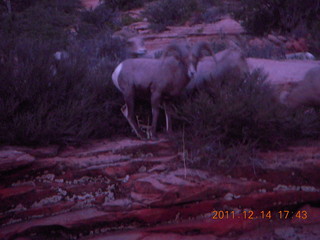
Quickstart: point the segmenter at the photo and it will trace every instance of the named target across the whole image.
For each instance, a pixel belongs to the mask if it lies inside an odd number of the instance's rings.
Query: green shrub
[[[265,76],[258,71],[256,71],[242,79],[228,78],[222,78],[207,85],[205,90],[196,93],[183,100],[183,104],[177,109],[177,118],[183,120],[184,124],[183,130],[185,137],[185,142],[190,158],[198,164],[204,164],[221,165],[229,167],[234,163],[241,161],[248,161],[252,152],[257,148],[264,149],[274,148],[300,137],[316,137],[320,127],[320,122],[319,115],[313,112],[307,116],[305,110],[293,111],[288,109],[277,101],[274,96],[274,92],[270,85],[265,82]]]
[[[151,0],[109,0],[105,3],[110,7],[115,10],[117,9],[122,10],[130,10],[130,9],[143,7],[143,6],[145,2],[149,2]]]
[[[163,0],[154,2],[147,6],[147,7],[143,13],[143,15],[147,18],[150,23],[150,28],[155,31],[161,31],[165,30],[165,27],[169,25],[175,25],[183,23],[191,17],[192,13],[198,9],[198,5],[196,0]]]
[[[82,37],[92,37],[99,33],[112,30],[116,30],[122,26],[120,15],[105,4],[102,4],[93,10],[83,11],[81,15],[81,22],[79,28],[79,35]]]
[[[320,57],[320,21],[317,22],[316,21],[310,30],[309,40],[310,46],[310,52],[312,52],[317,58],[318,60]]]
[[[3,37],[16,39],[17,38],[30,38],[55,42],[61,46],[66,45],[69,33],[68,28],[74,25],[76,21],[77,16],[74,14],[70,14],[55,8],[51,7],[47,8],[41,5],[35,5],[28,8],[24,12],[15,13],[13,17],[5,16],[0,19],[0,33]]]
[[[0,143],[5,144],[21,144],[26,145],[49,144],[66,144],[82,142],[89,138],[106,137],[128,131],[128,127],[126,122],[119,110],[123,99],[111,82],[110,76],[117,62],[102,55],[99,62],[94,56],[99,50],[90,53],[92,49],[81,44],[81,48],[74,46],[68,50],[70,57],[57,63],[50,57],[55,50],[50,44],[26,39],[16,43],[1,42],[0,79]],[[93,66],[94,60],[100,64]]]
[[[227,4],[220,0],[201,0],[203,1],[198,1],[198,10],[191,20],[192,20],[193,23],[201,23],[203,22],[208,23],[212,23],[220,20],[222,16],[226,14],[228,9],[227,8]]]
[[[13,13],[20,12],[21,12],[32,6],[38,5],[39,6],[40,5],[47,8],[54,8],[62,11],[69,12],[75,11],[81,7],[81,3],[80,0],[66,0],[62,1],[42,0],[11,0],[11,6]],[[5,4],[3,1],[0,4],[6,5]]]
[[[122,15],[121,21],[124,26],[127,26],[132,24],[136,22],[142,21],[142,19],[138,18],[131,17],[129,14],[126,14]]]
[[[316,17],[320,14],[320,0],[285,0],[281,1],[277,0],[241,0],[241,7],[235,14],[236,18],[242,20],[244,25],[248,31],[257,35],[262,35],[271,31],[272,30],[276,30],[284,33],[293,31],[297,27],[300,25],[305,25],[309,30],[315,22],[320,20]]]
[[[7,38],[30,38],[49,41],[53,42],[61,48],[65,47],[70,39],[74,39],[77,34],[77,38],[86,39],[95,37],[98,34],[108,31],[113,31],[118,29],[122,26],[120,14],[110,8],[105,4],[102,4],[92,11],[79,11],[80,8],[77,0],[59,1],[38,0],[32,4],[30,3],[22,12],[14,12],[13,16],[10,16],[4,13],[0,19],[0,33]],[[71,33],[72,29],[76,30],[76,34]]]
[[[284,59],[285,55],[285,50],[284,46],[276,46],[273,44],[270,43],[260,47],[258,46],[249,46],[245,49],[245,53],[246,57],[260,58],[273,59]]]
[[[222,15],[226,14],[225,9],[218,7],[210,7],[212,8],[205,9],[201,15],[199,21],[207,23],[212,23],[217,21],[220,20]]]

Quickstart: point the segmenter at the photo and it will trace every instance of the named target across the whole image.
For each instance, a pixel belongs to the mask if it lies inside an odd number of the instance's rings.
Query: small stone
[[[234,199],[234,195],[232,193],[228,193],[224,196],[224,200],[229,201],[230,201]]]
[[[146,172],[146,167],[145,166],[141,166],[138,170],[139,173],[143,173]]]

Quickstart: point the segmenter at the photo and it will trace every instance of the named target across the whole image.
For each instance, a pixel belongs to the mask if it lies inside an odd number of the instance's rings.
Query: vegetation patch
[[[54,49],[47,43],[25,39],[14,44],[1,41],[0,82],[0,143],[7,144],[36,145],[41,144],[71,144],[78,143],[90,138],[108,137],[128,131],[127,125],[119,109],[123,100],[111,82],[111,74],[118,61],[107,57],[111,50],[104,49],[105,53],[95,57],[101,51],[92,49],[93,47],[84,47],[85,42],[81,44],[82,48],[76,47],[68,49],[70,55],[68,59],[57,62],[51,57]],[[113,44],[113,52],[116,45]]]
[[[81,20],[79,26],[79,37],[84,38],[92,38],[96,36],[94,35],[107,31],[113,31],[121,29],[122,23],[120,15],[117,11],[111,9],[108,5],[104,4],[102,4],[93,10],[83,11],[81,14]]]
[[[284,46],[277,46],[271,43],[267,43],[267,44],[260,46],[252,46],[248,45],[245,49],[245,55],[246,57],[257,58],[276,59],[284,59],[286,51]]]
[[[154,2],[147,6],[143,14],[147,18],[150,23],[150,28],[157,32],[164,31],[166,28],[166,26],[173,25],[182,24],[190,18],[193,12],[197,10],[199,6],[196,0],[162,0]]]
[[[283,33],[290,33],[302,27],[306,30],[311,30],[314,26],[319,24],[320,4],[319,0],[285,0],[281,1],[277,0],[241,0],[240,8],[235,13],[235,17],[242,21],[244,25],[250,33],[257,35],[262,35],[273,30],[279,31]]]
[[[110,7],[115,10],[117,9],[122,10],[129,10],[135,8],[139,8],[143,6],[145,2],[151,1],[149,0],[133,0],[135,1],[129,0],[109,0],[105,3]]]
[[[300,109],[296,111],[291,110],[279,103],[275,98],[273,88],[265,81],[266,76],[258,70],[241,79],[227,77],[209,83],[204,90],[194,93],[183,100],[183,104],[176,109],[178,113],[177,117],[184,122],[184,126],[180,128],[185,142],[185,146],[188,152],[188,157],[191,162],[205,166],[209,165],[229,167],[237,163],[250,160],[250,156],[258,149],[268,149],[282,146],[298,138],[309,137],[317,137],[320,127],[320,119],[318,114],[314,111],[306,111],[306,109]]]

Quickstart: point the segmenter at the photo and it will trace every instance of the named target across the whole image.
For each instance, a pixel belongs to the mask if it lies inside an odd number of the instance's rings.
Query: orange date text
[[[274,212],[269,210],[265,211],[244,210],[240,212],[221,210],[215,210],[211,212],[212,214],[211,218],[215,220],[230,219],[245,219],[249,220],[262,219],[294,219],[294,218],[298,219],[302,219],[304,220],[308,218],[308,214],[307,211],[297,211],[295,212],[287,210],[283,210]]]

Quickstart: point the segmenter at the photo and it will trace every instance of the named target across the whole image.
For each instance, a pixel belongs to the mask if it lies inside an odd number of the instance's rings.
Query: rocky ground
[[[81,1],[83,5],[86,9],[92,9],[96,8],[99,4],[100,0],[81,0]]]
[[[158,141],[140,141],[127,138],[123,139],[93,141],[78,147],[57,147],[33,148],[8,146],[0,148],[0,239],[124,239],[129,240],[184,239],[227,240],[240,239],[283,240],[320,239],[320,142],[309,141],[288,148],[282,151],[261,153],[248,165],[231,169],[227,174],[208,169],[191,169],[183,153],[176,148],[176,144],[164,138]],[[147,49],[154,50],[176,39],[186,39],[190,41],[221,39],[221,36],[231,39],[247,38],[243,29],[239,24],[231,19],[223,19],[215,24],[200,24],[191,26],[169,27],[167,31],[160,34],[154,34],[149,31],[146,22],[137,22],[130,26],[145,37]],[[252,68],[262,66],[269,75],[269,80],[273,83],[295,82],[301,80],[305,72],[320,62],[295,60],[287,61],[260,59],[248,59]],[[297,49],[305,49],[302,45],[280,36],[269,36],[264,39],[251,39],[249,44],[262,46],[271,42]],[[96,1],[85,1],[89,4],[96,4]]]
[[[192,169],[188,168],[188,161],[184,162],[183,154],[173,147],[175,144],[164,138],[156,142],[127,139],[111,141],[104,140],[92,142],[80,147],[59,148],[55,146],[45,148],[3,147],[0,151],[0,203],[0,239],[71,239],[296,239],[320,239],[320,177],[319,173],[320,159],[320,142],[309,143],[308,147],[295,146],[281,152],[268,152],[259,154],[251,165],[235,168],[226,175],[210,170]]]

